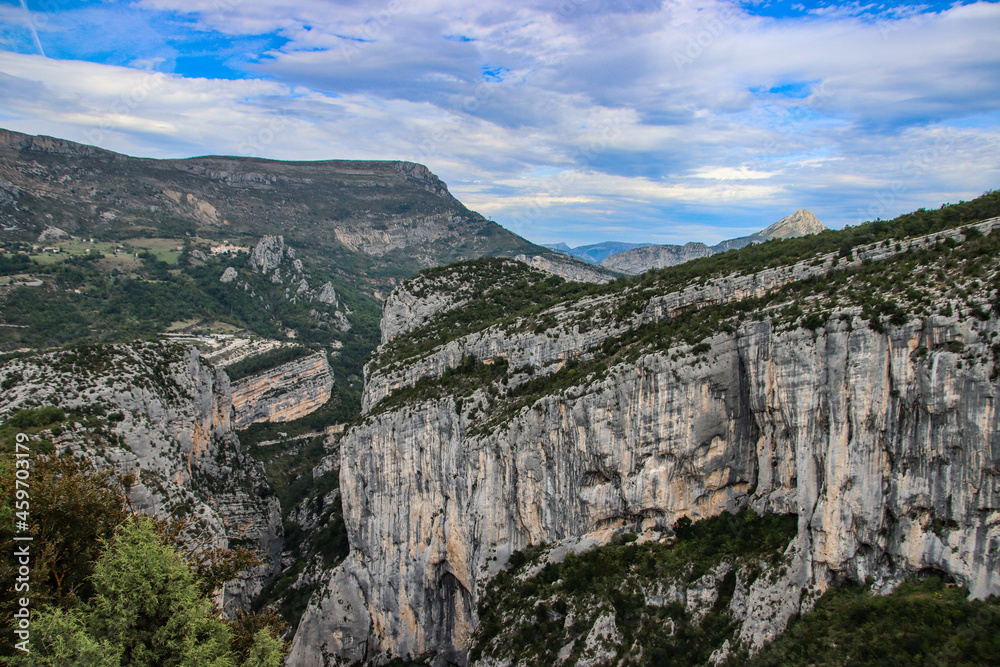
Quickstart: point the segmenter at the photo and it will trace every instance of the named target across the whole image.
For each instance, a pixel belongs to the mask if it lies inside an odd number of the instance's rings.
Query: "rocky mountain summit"
[[[684,245],[651,245],[630,249],[611,255],[599,263],[602,267],[627,274],[638,274],[650,269],[672,266],[698,258],[774,239],[788,239],[821,232],[827,229],[809,210],[799,209],[794,213],[751,235],[723,241],[711,247],[701,243],[688,243]]]
[[[967,587],[973,598],[1000,594],[998,431],[992,414],[1000,368],[997,356],[1000,218],[960,227],[961,209],[773,244],[751,244],[736,254],[714,255],[624,283],[569,287],[525,266],[502,260],[467,263],[419,275],[386,302],[381,346],[367,367],[363,418],[344,434],[339,452],[314,470],[317,481],[338,471],[351,552],[312,598],[295,635],[289,665],[314,667],[335,659],[380,663],[394,656],[420,658],[436,665],[520,665],[514,636],[504,630],[533,617],[535,632],[552,620],[573,634],[553,635],[552,664],[613,664],[642,655],[643,644],[625,642],[625,607],[615,604],[586,613],[550,579],[525,589],[523,605],[498,618],[495,581],[539,545],[564,554],[579,542],[612,547],[617,534],[651,544],[680,538],[686,522],[752,509],[751,516],[794,515],[789,541],[774,541],[778,560],[752,567],[724,559],[706,576],[662,580],[663,589],[630,591],[633,607],[675,625],[695,626],[710,614],[723,623],[710,662],[738,664],[781,633],[789,619],[808,610],[829,587],[868,580],[889,591],[910,574],[932,570]],[[515,581],[527,581],[545,570],[545,560]],[[477,633],[485,617],[500,636]],[[797,222],[776,231],[796,233]],[[475,289],[477,279],[496,291]]]

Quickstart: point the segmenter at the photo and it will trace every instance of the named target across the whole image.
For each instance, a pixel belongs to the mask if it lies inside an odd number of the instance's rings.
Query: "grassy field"
[[[103,255],[102,263],[108,268],[127,268],[138,267],[142,262],[134,255],[148,251],[159,260],[175,267],[181,254],[181,246],[177,239],[161,238],[138,238],[121,243],[99,241],[94,243],[81,239],[61,240],[38,245],[39,250],[43,247],[59,247],[60,253],[42,252],[32,253],[28,256],[42,265],[49,265],[61,262],[73,257],[94,254]]]

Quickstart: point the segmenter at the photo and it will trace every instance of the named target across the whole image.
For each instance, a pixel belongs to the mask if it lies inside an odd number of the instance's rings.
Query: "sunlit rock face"
[[[435,664],[464,664],[482,587],[516,549],[617,528],[667,531],[679,517],[703,518],[750,504],[757,512],[797,513],[800,522],[787,576],[739,601],[740,641],[753,648],[773,638],[804,601],[831,585],[873,577],[888,583],[928,567],[950,574],[978,597],[1000,593],[1000,448],[989,348],[998,321],[972,323],[955,317],[928,316],[877,331],[850,309],[833,311],[818,330],[778,327],[767,317],[706,339],[707,345],[651,349],[631,361],[546,392],[500,417],[483,388],[458,400],[446,392],[391,402],[392,394],[457,366],[466,356],[533,366],[535,379],[564,366],[637,322],[682,316],[688,306],[759,294],[825,266],[818,261],[716,282],[657,298],[632,321],[581,330],[567,306],[545,332],[504,330],[501,325],[461,337],[407,363],[379,369],[366,378],[365,418],[341,440],[340,480],[351,551],[307,609],[293,643],[289,665],[323,665],[323,654],[380,662],[392,656],[434,655]],[[425,318],[454,302],[439,293],[388,302],[386,343],[407,330],[402,312]],[[596,311],[617,297],[601,296],[577,306]],[[503,378],[508,389],[529,380],[513,370]]]
[[[287,422],[310,414],[329,400],[333,382],[333,375],[325,353],[321,352],[301,358],[242,380],[234,384],[231,389],[235,428],[242,429],[256,422]]]

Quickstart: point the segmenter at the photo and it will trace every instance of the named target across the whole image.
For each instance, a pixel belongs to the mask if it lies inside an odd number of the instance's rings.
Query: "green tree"
[[[222,667],[234,664],[229,648],[229,634],[224,623],[214,615],[211,601],[204,597],[198,582],[180,551],[160,541],[151,519],[139,518],[123,525],[96,565],[93,580],[96,592],[91,604],[91,626],[96,637],[106,637],[115,645],[122,646],[122,662],[135,667]]]
[[[24,533],[34,536],[31,565],[31,596],[34,606],[49,603],[69,607],[78,599],[88,599],[93,592],[90,577],[104,541],[112,537],[114,531],[130,514],[124,493],[131,482],[131,477],[120,478],[111,470],[97,472],[89,462],[51,455],[36,454],[31,462],[31,498],[28,529]],[[11,455],[0,460],[0,486],[4,490],[0,500],[0,548],[4,554],[11,554],[15,546],[14,519],[17,506],[14,481],[15,471]],[[0,610],[6,623],[11,618],[14,602],[15,571],[10,557],[0,561]]]
[[[81,666],[95,664],[93,658],[97,654],[105,667],[232,667],[236,664],[229,646],[231,637],[226,625],[214,612],[211,601],[203,595],[199,583],[179,550],[162,542],[151,519],[142,517],[129,520],[120,526],[95,565],[92,579],[95,591],[92,601],[69,611],[49,606],[37,615],[32,628],[32,652],[16,656],[9,661],[11,665],[30,667],[54,665]]]

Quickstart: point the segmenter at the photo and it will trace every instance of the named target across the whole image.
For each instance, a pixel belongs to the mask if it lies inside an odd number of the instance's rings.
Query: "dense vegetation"
[[[27,529],[20,532],[34,537],[30,570],[31,627],[30,654],[15,650],[12,642],[3,642],[0,653],[7,664],[30,666],[162,666],[195,667],[200,665],[278,667],[284,654],[283,625],[273,614],[244,614],[228,620],[221,618],[211,599],[214,591],[244,568],[261,561],[245,548],[206,550],[190,539],[190,526],[181,520],[158,521],[133,515],[126,496],[132,477],[120,477],[110,470],[97,472],[89,463],[51,454],[51,443],[32,438],[30,460],[31,500]],[[33,434],[56,427],[67,415],[52,407],[19,412],[0,428],[0,489],[0,549],[13,554],[16,517],[14,432]],[[0,600],[5,635],[12,636],[16,570],[10,558],[0,562]]]
[[[946,579],[932,574],[926,577],[916,577],[903,583],[889,595],[875,595],[865,586],[849,585],[831,589],[821,597],[813,611],[803,615],[792,622],[786,632],[752,659],[738,663],[753,667],[780,667],[802,665],[883,665],[889,667],[944,665],[975,667],[1000,664],[1000,601],[995,596],[985,600],[969,600],[967,588],[946,583]]]
[[[735,588],[761,576],[770,578],[783,570],[782,551],[797,530],[795,516],[764,516],[747,511],[737,515],[724,515],[693,523],[682,518],[675,526],[676,541],[635,543],[635,535],[623,534],[608,545],[566,557],[562,563],[546,562],[547,545],[532,546],[511,556],[506,568],[489,583],[479,605],[480,624],[474,635],[470,659],[490,657],[526,666],[556,664],[568,656],[567,665],[584,656],[587,637],[599,617],[613,617],[617,634],[596,646],[612,664],[690,667],[703,664],[728,639],[732,650],[722,665],[758,667],[797,667],[803,665],[893,665],[1000,665],[1000,599],[968,600],[968,590],[934,574],[913,576],[888,595],[874,594],[868,586],[850,584],[828,590],[817,602],[814,609],[792,619],[787,631],[752,658],[733,636],[738,625],[731,610]],[[698,611],[665,593],[674,585],[681,589],[699,583],[714,588],[718,593],[709,606]],[[715,570],[722,578],[700,579]]]
[[[246,358],[226,367],[226,372],[232,382],[238,381],[245,378],[282,365],[308,355],[316,351],[304,346],[296,345],[288,347],[281,347],[262,354]]]
[[[969,228],[963,234],[875,261],[837,263],[833,268],[787,284],[763,296],[692,308],[680,315],[628,327],[625,320],[646,309],[650,299],[662,294],[658,276],[667,275],[672,285],[682,266],[650,273],[628,281],[616,298],[576,305],[573,299],[560,301],[558,282],[545,282],[551,297],[539,300],[550,307],[536,311],[525,305],[511,317],[495,320],[481,319],[478,300],[451,310],[427,326],[402,337],[384,353],[399,362],[416,349],[431,350],[452,332],[495,328],[527,330],[558,338],[563,333],[601,327],[612,333],[599,344],[554,369],[510,368],[502,357],[486,363],[469,355],[439,378],[428,377],[397,390],[378,404],[372,415],[414,401],[450,396],[463,408],[465,398],[477,394],[470,434],[491,432],[538,399],[575,388],[584,389],[607,378],[613,368],[635,364],[642,355],[659,352],[679,364],[696,364],[708,358],[714,337],[735,334],[751,322],[766,323],[779,331],[800,328],[818,332],[830,326],[867,326],[876,331],[905,326],[914,318],[938,315],[945,317],[962,316],[990,344],[982,350],[967,348],[959,340],[943,344],[969,364],[992,364],[990,374],[1000,376],[1000,342],[986,323],[1000,310],[1000,230],[986,235]],[[759,255],[787,242],[775,241],[751,247]],[[605,287],[576,285],[572,289],[592,295]],[[922,348],[914,353],[917,359],[933,350]],[[708,259],[748,252],[747,248]],[[857,234],[866,241],[871,234]]]
[[[739,577],[744,583],[760,577],[762,564],[773,570],[781,570],[784,550],[796,532],[796,516],[759,516],[748,510],[736,515],[725,514],[693,523],[683,517],[675,526],[676,540],[637,544],[635,535],[623,535],[609,545],[578,554],[568,554],[562,563],[545,563],[534,575],[526,576],[530,569],[546,562],[544,546],[531,547],[512,556],[506,568],[489,583],[479,605],[480,624],[475,633],[470,659],[490,656],[498,660],[508,659],[519,665],[545,667],[558,663],[558,652],[570,644],[568,665],[587,655],[586,638],[600,617],[612,617],[619,636],[600,649],[607,652],[609,663],[628,665],[702,665],[726,639],[731,639],[737,624],[729,608]],[[696,613],[668,594],[672,586],[684,588],[707,576],[705,584],[717,588],[718,595],[710,607]]]
[[[250,289],[237,289],[231,284],[220,283],[219,277],[225,268],[245,269],[248,261],[247,255],[211,259],[206,263],[191,263],[185,253],[178,269],[148,253],[141,256],[142,264],[131,271],[108,270],[93,258],[82,259],[77,257],[31,269],[30,276],[42,279],[49,287],[15,287],[4,299],[1,345],[8,348],[22,346],[41,348],[71,343],[128,341],[156,337],[176,322],[193,321],[222,322],[268,338],[285,339],[287,330],[295,330],[298,342],[327,344],[335,339],[346,343],[362,337],[368,344],[377,337],[378,311],[376,303],[339,279],[334,279],[310,266],[315,282],[329,280],[355,312],[350,321],[357,331],[342,333],[309,316],[310,309],[324,309],[324,304],[293,302],[281,296],[285,288],[252,271],[240,272]]]
[[[339,479],[335,473],[314,481],[312,472],[321,459],[335,451],[326,446],[327,437],[320,433],[326,426],[349,423],[360,413],[360,399],[356,390],[351,389],[346,378],[335,375],[335,384],[330,400],[314,412],[295,421],[279,423],[257,423],[240,432],[241,443],[251,456],[263,463],[269,485],[277,494],[282,512],[285,552],[294,557],[294,563],[269,583],[254,602],[254,610],[275,606],[286,623],[294,630],[311,595],[319,584],[295,587],[296,580],[309,563],[319,562],[330,569],[345,558],[349,550],[342,509],[337,491]],[[317,510],[317,528],[307,532],[288,515],[304,502]],[[332,493],[338,496],[331,506],[321,508],[324,498]]]
[[[511,322],[541,311],[554,304],[580,294],[590,293],[597,288],[593,284],[567,281],[508,259],[498,258],[483,258],[427,270],[409,282],[406,287],[418,299],[442,284],[448,284],[449,296],[457,301],[465,301],[461,307],[447,309],[417,331],[399,336],[390,348],[374,360],[372,368],[377,369],[408,361],[450,341],[500,322]]]

